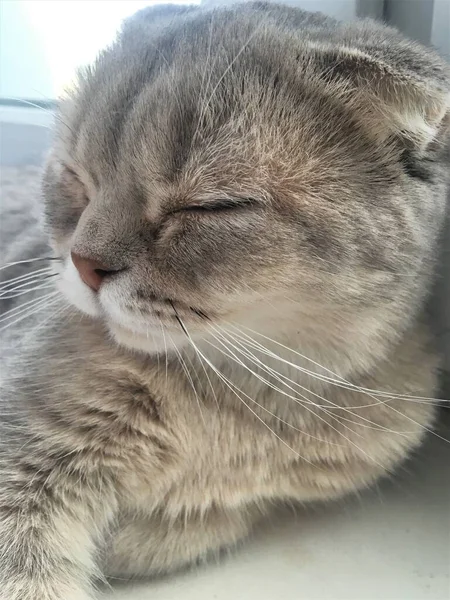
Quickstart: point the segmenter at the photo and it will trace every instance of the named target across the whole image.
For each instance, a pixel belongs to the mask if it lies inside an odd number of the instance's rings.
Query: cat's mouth
[[[143,328],[159,328],[163,327],[169,330],[180,330],[184,331],[188,327],[198,328],[200,325],[204,325],[209,320],[207,316],[199,310],[185,306],[175,301],[170,301],[170,304],[162,310],[160,304],[154,305],[150,304],[144,307],[127,304],[123,307],[120,303],[110,302],[105,298],[101,303],[102,307],[102,311],[106,319],[127,329],[136,333],[142,333]]]
[[[94,292],[81,279],[70,259],[65,266],[58,286],[71,304],[86,314],[105,322],[113,336],[118,342],[129,347],[150,351],[159,351],[171,346],[177,346],[187,341],[192,331],[193,335],[204,330],[210,318],[204,311],[181,301],[165,297],[160,298],[154,295],[148,295],[144,301],[143,295],[131,291],[123,284],[105,284],[98,292]]]
[[[173,312],[168,311],[163,314],[156,310],[147,309],[146,311],[122,310],[118,307],[114,307],[113,310],[105,310],[105,320],[110,331],[116,342],[134,350],[139,350],[149,353],[166,353],[172,349],[184,346],[200,332],[205,333],[205,324],[204,319],[198,316],[194,319],[191,314],[176,308],[174,303]]]
[[[117,286],[110,286],[102,290],[98,297],[98,301],[105,316],[120,325],[138,333],[142,332],[142,327],[164,327],[171,330],[183,330],[186,326],[197,327],[206,323],[210,318],[200,309],[177,299],[150,294],[144,299],[143,295],[133,291],[125,292]]]
[[[152,296],[147,304],[126,304],[125,309],[131,313],[136,313],[140,315],[145,319],[149,317],[170,324],[174,321],[179,325],[181,318],[198,321],[199,319],[203,321],[208,321],[209,317],[204,311],[174,299],[164,298],[160,298]]]

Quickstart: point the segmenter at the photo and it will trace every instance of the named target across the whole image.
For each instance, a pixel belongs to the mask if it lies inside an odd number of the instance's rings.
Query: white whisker
[[[187,336],[197,355],[203,359],[206,363],[216,374],[219,378],[238,398],[271,432],[279,440],[300,458],[317,467],[307,459],[299,454],[292,448],[279,436],[273,431],[267,423],[259,417],[256,412],[252,410],[236,391],[237,390],[264,411],[279,421],[299,432],[322,442],[337,446],[340,446],[328,440],[322,440],[304,431],[297,428],[260,404],[237,386],[215,367],[203,354],[194,343],[185,326],[179,317],[178,318],[183,329],[183,330]]]
[[[73,309],[66,302],[60,308],[55,311],[50,313],[47,318],[46,318],[40,323],[33,328],[28,332],[26,334],[22,339],[22,343],[26,343],[26,342],[31,336],[36,334],[37,331],[41,330],[48,321],[56,319],[59,315],[65,311]],[[57,305],[58,301],[64,300],[61,295],[53,302],[52,306]]]
[[[375,397],[369,390],[356,385],[337,375],[335,376],[340,377],[345,384],[349,386],[348,388],[334,383],[332,385],[338,385],[338,387],[344,387],[344,389],[348,389],[362,393],[375,400],[375,404],[367,405],[359,407],[352,407],[351,413],[361,419],[363,418],[359,415],[355,415],[352,411],[356,408],[364,408],[370,406],[375,406],[382,405],[395,412],[429,433],[450,444],[450,441],[428,427],[419,423],[405,414],[392,407],[388,400],[382,401]],[[307,358],[302,355],[278,342],[267,337],[262,334],[258,334],[258,332],[254,332],[269,340],[302,357],[303,358]],[[287,361],[265,349],[272,356],[302,371],[304,370],[294,363]],[[384,394],[390,399],[410,400],[411,397],[401,395],[391,395]],[[430,401],[433,400],[437,403],[438,399],[423,398],[417,397],[412,397],[414,399],[418,399]],[[332,373],[330,370],[323,367],[317,363],[314,363],[319,366]],[[333,406],[328,409],[331,410]],[[240,331],[238,327],[238,331]]]
[[[40,258],[35,258],[17,261],[8,263],[0,267],[0,270],[3,270],[19,264],[23,264],[35,262],[40,261],[44,261],[59,260],[59,258],[55,257],[38,257]]]
[[[30,289],[28,286],[42,283],[48,279],[56,276],[56,274],[46,274],[48,275],[39,276],[35,278],[31,278],[31,279],[24,282],[19,282],[19,284],[12,287],[6,286],[6,289],[0,287],[0,298],[5,296],[9,294],[17,292],[17,290],[22,290],[25,288]]]
[[[250,35],[247,40],[242,46],[231,61],[227,66],[215,85],[207,99],[207,100],[202,103],[202,106],[194,136],[192,137],[194,142],[198,132],[206,111],[219,86],[233,66],[238,59],[245,50],[253,38],[263,25],[263,20],[254,30]],[[207,87],[209,87],[212,71],[213,73],[213,66],[210,70],[210,75]],[[217,59],[218,54],[216,54]]]
[[[326,423],[328,427],[332,429],[342,437],[350,444],[363,454],[370,460],[379,466],[384,470],[388,470],[385,466],[381,464],[377,461],[361,448],[354,442],[337,429],[330,423]],[[299,404],[304,408],[312,412],[308,407],[297,398],[286,393],[279,389],[275,385],[275,389],[280,393],[289,397]],[[257,377],[261,378],[256,374],[250,369],[232,353],[231,353],[236,361],[237,362],[246,368]],[[263,378],[262,379],[269,387],[273,386]],[[357,433],[352,429],[348,428],[347,426],[343,425],[346,429],[350,429],[353,434]],[[322,420],[320,416],[315,413],[313,413],[316,417]],[[326,408],[325,410],[324,407],[320,407],[320,408],[326,412]],[[305,397],[301,395],[302,399]]]
[[[191,375],[181,354],[173,341],[172,337],[170,336],[176,354],[183,369],[194,392],[199,409],[202,420],[206,427],[206,424],[201,406],[201,403]]]
[[[0,331],[3,331],[8,328],[24,320],[48,307],[55,305],[59,300],[59,298],[54,298],[51,302],[47,303],[43,303],[33,310],[29,312],[24,315],[22,315],[18,318],[0,328]]]
[[[352,409],[344,406],[341,406],[322,396],[293,380],[267,366],[254,355],[245,348],[246,352],[250,355],[252,362],[256,361],[259,366],[266,370],[283,384],[306,401],[306,403],[313,405],[333,419],[337,416],[330,412],[332,408],[347,412],[368,423],[367,428],[380,430],[401,435],[407,435],[408,432],[397,432],[377,424],[364,417],[354,414]],[[280,378],[288,381],[305,392],[314,396],[327,404],[327,408],[322,404],[318,404],[311,401]],[[272,388],[286,396],[298,402],[298,399],[275,387]],[[340,415],[339,419],[355,424],[359,426],[364,426]],[[363,436],[352,429],[342,425],[359,437]],[[239,352],[243,351],[235,347]],[[302,406],[305,403],[301,402]],[[330,404],[333,406],[328,406]]]
[[[11,279],[0,282],[0,290],[16,282],[20,282],[38,276],[38,275],[43,276],[43,274],[52,273],[52,267],[46,267],[44,268],[38,269],[30,273],[27,273],[20,276],[15,277]]]
[[[428,401],[446,401],[445,399],[433,398],[413,395],[401,394],[368,388],[361,387],[356,385],[322,365],[295,350],[290,348],[279,342],[245,326],[241,326],[246,329],[289,351],[290,352],[297,355],[303,359],[312,363],[321,369],[327,371],[339,379],[330,378],[319,374],[299,366],[278,356],[263,346],[259,345],[261,349],[277,358],[281,361],[318,379],[335,385],[344,389],[351,389],[361,393],[372,394],[377,394],[388,399],[402,399]],[[250,339],[253,343],[258,344],[255,340],[243,332],[233,324],[229,323],[230,326],[237,330],[241,334]],[[377,399],[376,404],[366,404],[356,408],[365,408],[371,406],[376,406],[382,402]]]
[[[195,379],[199,384],[202,395],[203,397],[205,393],[205,389],[204,389],[202,380],[199,377],[199,375],[195,366],[188,352],[184,353],[182,348],[179,353],[183,353],[185,357],[192,369],[194,376],[195,374]]]
[[[299,458],[304,461],[320,470],[321,470],[319,466],[313,463],[305,457],[301,455],[276,433],[242,398],[236,391],[234,388],[239,389],[237,386],[222,374],[204,354],[199,350],[186,330],[189,342],[207,364],[219,378],[248,409],[276,438]],[[242,394],[248,396],[243,391]],[[250,398],[252,402],[257,402]],[[289,423],[285,424],[289,426]]]
[[[322,439],[296,427],[269,410],[252,398],[236,385],[228,379],[228,381],[232,386],[260,408],[271,416],[295,430],[311,438],[323,443],[334,446],[343,447],[343,445],[329,440]],[[264,378],[260,378],[256,373],[247,367],[244,363],[225,352],[218,347],[207,340],[204,340],[209,344],[224,355],[233,360],[245,368],[256,377],[277,391],[282,392],[278,388],[271,386]],[[320,416],[316,414],[310,409],[303,405],[303,403],[297,400],[297,402],[306,408],[322,421],[324,421]],[[321,409],[321,406],[315,405],[317,408]]]
[[[194,350],[199,361],[202,367],[210,388],[212,392],[215,402],[219,411],[220,411],[220,405],[215,391],[202,359],[200,354],[198,354],[197,349],[198,348],[194,347]]]
[[[55,292],[51,292],[43,296],[36,298],[7,311],[0,316],[0,323],[11,319],[24,312],[26,312],[49,300],[51,298],[59,294],[56,290]]]
[[[325,413],[331,417],[333,417],[333,413],[329,411],[335,409],[349,413],[354,417],[365,423],[357,422],[342,415],[334,415],[334,419],[335,418],[345,427],[342,421],[348,422],[358,426],[359,427],[392,433],[397,435],[401,435],[406,437],[413,432],[409,431],[397,431],[387,428],[376,423],[354,412],[356,408],[365,408],[371,406],[385,405],[387,402],[376,401],[378,402],[361,406],[351,407],[339,406],[338,404],[334,403],[326,409],[322,406],[320,407]],[[307,391],[308,390],[293,380],[289,380],[295,385]],[[272,353],[268,352],[269,356],[283,360],[276,355]],[[310,393],[321,398],[321,396],[319,396],[315,393],[309,390],[309,394]],[[349,389],[352,391],[357,391],[352,388],[344,388]],[[331,401],[325,398],[326,402],[331,403]],[[355,432],[353,432],[361,437],[363,436]],[[285,378],[285,376],[280,373],[281,377]],[[430,430],[424,428],[428,431],[432,431]],[[313,377],[315,375],[312,373]],[[259,359],[257,359],[260,363]],[[349,430],[353,431],[352,429]]]
[[[168,374],[168,350],[165,332],[164,330],[164,326],[161,319],[159,319],[160,326],[162,334],[164,346],[165,354],[165,376],[166,386],[167,388]]]
[[[48,283],[42,284],[10,295],[6,295],[0,294],[0,300],[4,300],[13,299],[22,295],[30,293],[37,290],[50,288],[50,287],[54,288],[54,282],[50,282]]]

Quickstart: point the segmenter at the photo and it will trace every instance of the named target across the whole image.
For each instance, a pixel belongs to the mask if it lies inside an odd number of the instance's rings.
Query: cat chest
[[[298,458],[295,452],[280,442],[275,434],[255,418],[256,422],[239,419],[239,415],[226,415],[204,410],[203,417],[177,423],[177,427],[171,427],[172,432],[160,435],[157,447],[154,440],[148,440],[148,447],[135,448],[130,459],[131,468],[126,473],[124,488],[129,501],[139,509],[151,512],[162,505],[170,514],[178,514],[183,510],[206,510],[212,506],[234,507],[260,499],[272,499],[282,496],[292,496],[294,488],[298,488],[297,467],[292,468]]]

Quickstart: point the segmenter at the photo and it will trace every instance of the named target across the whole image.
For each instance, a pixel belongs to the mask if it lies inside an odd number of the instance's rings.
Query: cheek
[[[82,281],[77,271],[70,258],[67,260],[62,272],[61,277],[58,282],[58,288],[71,304],[87,315],[92,316],[99,316],[100,312],[99,306],[94,292],[87,287]]]
[[[79,183],[67,179],[67,175],[62,175],[57,179],[51,178],[47,172],[43,182],[43,192],[45,199],[45,221],[48,232],[56,247],[64,245],[64,240],[68,238],[75,230],[80,217],[87,205],[87,199],[84,193],[83,189]]]
[[[221,288],[226,287],[235,288],[240,282],[254,279],[260,272],[273,263],[274,257],[280,245],[274,242],[276,234],[270,226],[267,218],[255,216],[247,221],[234,218],[214,217],[205,217],[203,221],[186,221],[172,226],[160,242],[157,255],[157,260],[162,272],[171,273],[175,281],[204,290],[205,286],[220,283]]]
[[[69,247],[71,237],[76,228],[81,215],[83,211],[75,210],[71,207],[69,201],[63,197],[53,203],[47,202],[45,212],[45,224],[53,247],[61,256]]]

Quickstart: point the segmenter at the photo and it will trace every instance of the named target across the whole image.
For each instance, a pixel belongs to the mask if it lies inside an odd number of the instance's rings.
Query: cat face
[[[411,218],[411,204],[424,180],[404,173],[404,149],[387,125],[372,128],[373,115],[357,109],[358,98],[345,102],[348,81],[328,79],[330,57],[318,54],[316,46],[296,39],[290,31],[249,8],[242,14],[169,8],[143,12],[127,24],[118,40],[80,80],[77,90],[62,105],[57,136],[44,181],[47,222],[54,251],[62,258],[60,289],[76,307],[105,323],[117,342],[152,353],[172,344],[182,345],[228,323],[245,324],[266,332],[296,328],[301,336],[345,343],[356,327],[374,330],[404,318],[403,304],[414,294],[421,276],[416,262],[425,242],[413,233],[418,224]]]

